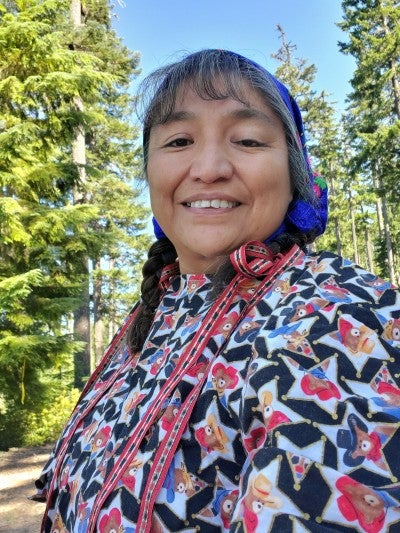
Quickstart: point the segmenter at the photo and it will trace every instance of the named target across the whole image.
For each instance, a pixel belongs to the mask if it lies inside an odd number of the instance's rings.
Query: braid
[[[173,244],[166,237],[155,242],[150,248],[148,254],[148,258],[144,265],[142,270],[143,278],[141,286],[141,304],[136,318],[130,327],[128,335],[129,343],[132,353],[140,351],[147,336],[154,317],[155,312],[159,304],[160,296],[159,281],[161,274],[163,268],[176,260],[177,254]]]

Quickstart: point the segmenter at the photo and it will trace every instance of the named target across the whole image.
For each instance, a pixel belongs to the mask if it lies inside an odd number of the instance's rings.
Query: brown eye
[[[258,147],[265,146],[264,144],[260,142],[253,139],[243,139],[237,142],[239,144],[245,147]]]
[[[184,138],[178,138],[176,139],[175,139],[166,145],[168,147],[185,147],[193,143],[188,139]]]

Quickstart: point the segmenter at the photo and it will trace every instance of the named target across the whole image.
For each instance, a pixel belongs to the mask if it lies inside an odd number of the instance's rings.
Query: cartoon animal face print
[[[226,444],[229,440],[223,430],[217,422],[214,416],[210,415],[207,419],[207,424],[201,427],[195,431],[195,436],[198,441],[202,447],[206,449],[208,453],[214,451],[226,452]]]
[[[310,307],[310,304],[299,304],[298,306],[294,308],[293,313],[289,321],[293,322],[300,319],[306,317],[311,311],[312,313],[314,309]]]
[[[374,289],[374,294],[379,297],[385,292],[385,291],[391,287],[391,283],[383,279],[372,274],[363,274],[358,280],[360,284],[366,287],[370,287]]]
[[[320,400],[324,401],[334,398],[340,399],[341,395],[337,386],[333,382],[329,381],[323,373],[319,371],[321,367],[319,367],[316,372],[306,372],[302,378],[300,384],[301,388],[305,394],[311,396],[316,395]],[[322,374],[325,377],[321,377]]]
[[[120,511],[116,508],[113,508],[108,515],[103,516],[100,522],[99,527],[99,533],[123,533],[124,530],[122,526],[122,519]]]
[[[221,438],[220,431],[216,428],[209,425],[205,425],[202,429],[203,429],[202,434],[202,439],[206,446],[210,450],[220,450],[224,447],[222,441],[221,443]],[[201,431],[199,430],[199,436]]]
[[[367,457],[369,453],[373,448],[374,444],[371,438],[368,433],[363,431],[359,428],[355,427],[357,438],[357,445],[355,449],[352,453],[352,458],[363,457]]]
[[[400,319],[392,319],[385,323],[384,328],[383,338],[388,341],[391,342],[399,343],[400,341]]]
[[[64,525],[64,524],[60,515],[58,514],[57,513],[51,529],[51,533],[68,533],[68,531]]]
[[[290,308],[284,309],[283,314],[285,317],[283,324],[291,323],[300,320],[310,314],[322,309],[326,308],[331,303],[327,300],[322,298],[315,298],[307,302],[296,301],[292,303]]]
[[[205,276],[202,274],[193,274],[195,275],[190,275],[187,286],[188,293],[190,294],[195,292],[205,284],[206,280]]]
[[[331,277],[321,283],[320,287],[323,293],[323,296],[331,302],[345,302],[350,301],[349,295],[349,291],[344,288],[339,286],[333,277]]]
[[[213,386],[216,390],[219,396],[223,395],[226,389],[234,389],[238,382],[239,378],[236,369],[232,367],[223,365],[222,363],[218,363],[213,366],[212,373],[212,382]]]
[[[78,509],[77,515],[78,519],[82,522],[88,518],[89,518],[89,515],[88,502],[82,502],[80,498],[79,500]]]
[[[107,426],[96,432],[92,439],[91,447],[91,451],[93,452],[97,451],[102,448],[106,445],[110,437],[111,430],[109,426]]]
[[[138,459],[134,459],[129,465],[128,469],[126,470],[125,475],[133,476],[137,476],[136,475],[139,470],[143,465],[142,461]]]
[[[246,341],[250,342],[254,342],[261,327],[263,323],[256,321],[252,320],[252,319],[248,317],[241,322],[240,326],[236,332],[234,338],[235,341],[240,343]]]
[[[135,409],[138,404],[145,396],[145,394],[137,393],[139,392],[134,392],[131,399],[126,401],[123,409],[124,415],[124,419],[126,419],[129,414]]]
[[[272,393],[269,391],[265,391],[261,396],[261,410],[266,428],[267,431],[270,431],[281,424],[286,423],[291,421],[286,414],[281,411],[274,409],[273,404],[274,401]]]
[[[282,335],[287,341],[286,347],[290,350],[299,354],[309,357],[313,356],[313,351],[311,345],[306,337],[308,333],[305,329],[301,332],[296,330],[290,333]]]
[[[379,405],[386,407],[400,407],[400,388],[399,388],[386,367],[383,367],[378,373],[375,377],[371,384],[372,389],[377,392],[380,396],[382,401]]]
[[[321,261],[317,258],[310,260],[309,267],[311,272],[315,273],[319,273],[324,271],[328,267],[327,262],[323,260]]]
[[[377,533],[383,528],[385,517],[385,504],[383,499],[375,492],[370,488],[357,482],[345,476],[336,481],[336,485],[342,494],[337,500],[339,509],[343,516],[349,521],[353,521],[357,520],[363,530],[369,533]]]
[[[244,445],[247,451],[249,452],[258,448],[262,446],[265,441],[267,436],[267,432],[266,427],[262,426],[253,429],[250,433],[248,437],[244,439]]]
[[[163,429],[168,430],[171,426],[172,423],[175,419],[179,412],[179,408],[178,404],[174,404],[174,405],[170,404],[165,410],[164,413],[161,418],[162,422],[162,425]]]
[[[187,493],[190,491],[194,491],[191,479],[186,469],[182,463],[181,468],[176,468],[174,474],[174,484],[175,492],[180,493]]]
[[[355,355],[363,353],[370,354],[375,346],[375,342],[370,338],[374,333],[372,330],[364,325],[359,325],[348,320],[342,317],[339,317],[338,324],[339,329],[338,332],[331,335],[333,338],[337,338],[351,353]]]
[[[252,298],[255,292],[257,287],[260,283],[260,281],[259,280],[249,279],[250,280],[246,280],[239,286],[238,291],[238,295],[245,300],[248,301]]]
[[[353,413],[348,416],[347,421],[350,429],[340,429],[337,434],[337,446],[348,449],[343,456],[343,460],[346,465],[353,467],[358,466],[366,460],[372,461],[380,468],[387,470],[387,466],[382,451],[383,444],[396,430],[397,425],[381,425],[375,426],[373,431],[369,432],[367,425],[356,415]]]
[[[226,338],[228,337],[237,320],[238,316],[238,314],[234,312],[233,312],[223,319],[219,325],[218,329],[217,327],[217,332],[221,334]]]
[[[244,507],[249,511],[255,515],[260,514],[262,510],[266,507],[278,509],[282,506],[282,502],[280,498],[271,494],[272,489],[272,485],[268,478],[262,474],[258,474],[253,480],[251,480],[249,489],[243,501]]]
[[[230,523],[235,506],[238,499],[238,491],[232,491],[223,498],[221,502],[221,509],[220,514],[225,528],[228,528]]]
[[[152,375],[156,375],[164,363],[167,357],[170,352],[169,348],[157,350],[157,352],[150,357],[149,360],[151,364],[150,372]]]
[[[277,280],[273,286],[273,292],[279,293],[283,296],[286,296],[292,292],[296,291],[298,287],[294,286],[292,287],[288,279],[284,279],[282,280]]]

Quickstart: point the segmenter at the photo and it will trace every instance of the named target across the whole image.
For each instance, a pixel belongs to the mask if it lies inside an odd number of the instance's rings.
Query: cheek
[[[176,171],[168,166],[162,157],[154,156],[149,159],[147,167],[147,180],[151,204],[152,206],[156,205],[162,210],[168,207],[168,202],[174,199],[176,190],[179,185],[179,177]]]

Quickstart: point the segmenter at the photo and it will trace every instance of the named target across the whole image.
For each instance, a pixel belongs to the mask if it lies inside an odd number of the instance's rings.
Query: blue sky
[[[354,69],[354,62],[351,56],[346,56],[339,52],[337,41],[347,41],[347,36],[336,25],[342,18],[341,0],[255,0],[251,2],[232,0],[124,0],[125,7],[120,6],[123,2],[115,0],[116,5],[114,27],[129,49],[141,52],[142,77],[157,67],[179,58],[185,52],[190,52],[203,48],[227,48],[243,54],[260,63],[273,72],[278,64],[271,56],[280,46],[276,24],[283,26],[288,41],[297,46],[296,55],[317,66],[317,74],[313,88],[319,92],[323,90],[330,94],[330,101],[337,102],[335,107],[339,113],[344,110],[346,94],[350,92],[349,82]]]

